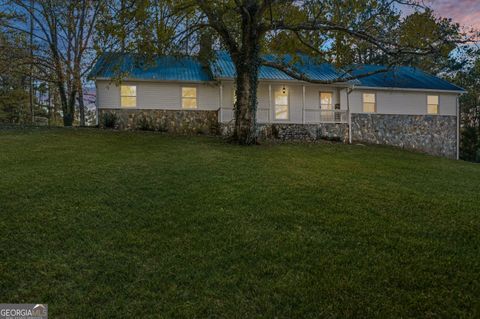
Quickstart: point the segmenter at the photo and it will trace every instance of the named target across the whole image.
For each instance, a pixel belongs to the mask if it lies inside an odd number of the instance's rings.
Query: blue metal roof
[[[208,68],[204,68],[200,62],[194,57],[186,57],[164,56],[156,58],[154,61],[147,62],[142,58],[127,54],[122,54],[106,53],[97,62],[89,76],[91,78],[112,78],[119,74],[128,79],[149,80],[180,81],[212,81],[213,79],[209,73]]]
[[[126,54],[106,54],[100,58],[90,74],[89,78],[111,78],[119,74],[127,79],[175,81],[191,81],[195,82],[206,81],[212,81],[216,79],[234,79],[236,75],[235,67],[228,53],[219,50],[208,68],[204,67],[196,57],[181,57],[167,56],[159,57],[150,63],[146,62],[141,58]],[[463,89],[435,76],[426,73],[416,68],[400,66],[391,68],[387,71],[354,80],[348,83],[366,87],[441,90],[463,92]],[[304,55],[299,61],[292,63],[296,70],[315,80],[333,80],[352,75],[356,76],[385,68],[384,66],[370,65],[355,65],[348,74],[328,63],[317,63]],[[261,66],[259,73],[259,80],[296,80],[283,72],[272,67]],[[274,61],[279,58],[268,54],[265,59]],[[284,61],[289,63],[290,56],[285,56]]]
[[[387,71],[357,79],[360,83],[359,86],[368,87],[391,88],[418,89],[456,91],[463,92],[463,89],[440,78],[429,74],[417,68],[404,66],[395,66]],[[379,65],[356,65],[350,73],[355,76],[384,69],[387,67]]]
[[[295,62],[292,64],[295,70],[304,74],[311,79],[316,80],[334,80],[347,75],[342,71],[336,69],[333,65],[326,63],[317,64],[312,61],[307,56],[302,56],[299,62]],[[236,75],[234,64],[229,54],[222,51],[216,53],[216,59],[211,63],[210,68],[212,73],[215,78],[224,79],[233,79]],[[275,68],[266,66],[261,66],[259,72],[259,80],[295,80],[294,78]],[[275,55],[265,55],[264,59],[274,62],[278,59]],[[283,58],[283,62],[290,63],[293,57],[287,55]]]

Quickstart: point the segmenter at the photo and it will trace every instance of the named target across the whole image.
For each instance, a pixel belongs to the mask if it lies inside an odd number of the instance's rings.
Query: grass
[[[386,147],[331,144],[294,144],[241,147],[228,144],[217,138],[201,137],[175,137],[152,133],[65,129],[37,130],[0,130],[0,303],[48,303],[51,318],[175,317],[288,318],[385,318],[389,317],[454,318],[480,317],[480,165],[432,157]]]

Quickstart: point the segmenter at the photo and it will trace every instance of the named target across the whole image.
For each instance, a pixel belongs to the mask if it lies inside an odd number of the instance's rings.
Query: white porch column
[[[306,88],[305,90],[305,85],[302,85],[302,123],[305,124],[305,103],[306,99],[305,96]]]
[[[270,83],[269,86],[269,104],[268,119],[269,124],[271,121],[272,103],[272,87]]]

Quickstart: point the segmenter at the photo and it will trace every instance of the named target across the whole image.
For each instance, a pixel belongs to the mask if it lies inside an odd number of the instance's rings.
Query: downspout
[[[352,87],[346,89],[347,97],[347,104],[348,122],[348,134],[349,144],[353,143],[352,142],[352,125],[350,108],[349,95],[353,92],[354,88],[354,85],[350,86]]]
[[[456,159],[459,160],[460,147],[459,142],[460,144],[460,108],[459,101],[459,97],[457,94],[456,101],[456,113],[457,127],[456,138],[457,136],[456,143]]]
[[[272,105],[272,87],[270,83],[269,85],[269,104],[268,119],[268,123],[269,123],[273,122],[271,121]]]
[[[96,125],[98,128],[99,124],[99,115],[100,117],[99,111],[98,94],[98,86],[96,80],[95,83],[95,88],[96,90],[95,95],[95,99],[96,115]]]
[[[219,87],[219,108],[220,112],[219,121],[221,123],[223,123],[223,83],[221,83]]]
[[[306,100],[305,96],[306,92],[305,89],[305,85],[302,85],[302,124],[305,124],[305,100]]]

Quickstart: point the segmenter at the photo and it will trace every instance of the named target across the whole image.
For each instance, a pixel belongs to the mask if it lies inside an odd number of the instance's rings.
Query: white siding
[[[359,88],[353,91],[350,95],[350,106],[352,113],[363,113],[362,97],[363,93],[376,93],[376,105],[378,114],[394,114],[417,115],[427,115],[427,95],[439,95],[439,115],[456,115],[456,94],[437,93],[427,92],[398,91],[378,90],[362,90]]]
[[[97,89],[96,93],[97,107],[100,108],[115,108],[119,107],[120,103],[120,92],[119,87],[113,84],[109,84],[109,82],[103,81],[96,81],[96,89]]]
[[[258,93],[258,109],[257,117],[259,122],[273,122],[302,123],[305,117],[305,123],[315,121],[317,117],[320,106],[319,92],[333,92],[333,105],[340,104],[340,109],[347,110],[347,97],[346,90],[333,87],[309,84],[305,84],[305,115],[303,115],[303,84],[297,83],[261,82],[259,86]],[[357,87],[349,96],[351,113],[363,113],[362,96],[363,92],[372,92],[376,94],[377,114],[392,114],[423,115],[427,113],[427,95],[439,95],[439,109],[440,115],[456,115],[456,94],[448,93],[438,93],[391,90],[363,90]],[[219,93],[220,89],[217,85],[192,83],[135,82],[125,82],[124,84],[137,86],[137,108],[142,109],[181,109],[181,86],[193,86],[197,88],[198,110],[217,110],[220,106]],[[97,81],[97,104],[99,108],[120,108],[120,91],[117,85],[108,81]],[[289,120],[275,121],[274,106],[274,91],[282,89],[283,85],[289,90]],[[221,122],[227,122],[233,119],[233,81],[225,81],[223,85],[223,106],[221,118]],[[269,86],[271,86],[272,93],[270,106]]]
[[[148,82],[124,82],[125,85],[137,85],[137,109],[181,109],[181,90],[182,86],[197,87],[197,103],[199,110],[217,110],[219,107],[219,90],[218,86],[207,84],[191,84]],[[107,81],[97,81],[97,99],[99,108],[120,108],[120,92],[119,88],[115,83],[111,83]]]
[[[219,87],[215,85],[209,84],[208,85],[204,84],[198,84],[197,87],[198,101],[199,105],[199,109],[208,110],[219,110]]]
[[[260,83],[258,88],[257,95],[258,100],[257,113],[257,118],[258,122],[263,123],[269,122],[269,120],[273,119],[272,113],[271,113],[269,105],[270,101],[269,94],[269,89],[268,84],[264,83]],[[273,87],[272,89],[272,97],[273,95]]]
[[[143,83],[130,83],[137,85],[137,108],[147,109],[160,108],[177,109],[181,108],[181,87],[177,85],[166,84],[150,83],[145,82]]]
[[[221,104],[222,109],[221,110],[219,116],[219,121],[223,123],[226,123],[232,121],[234,117],[233,106],[233,98],[234,94],[233,91],[234,89],[233,82],[224,82],[222,83],[223,87],[223,100]]]

